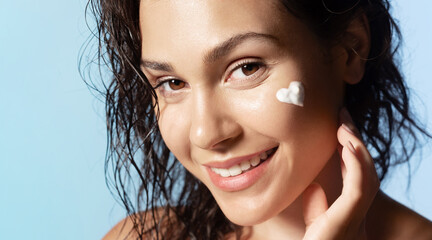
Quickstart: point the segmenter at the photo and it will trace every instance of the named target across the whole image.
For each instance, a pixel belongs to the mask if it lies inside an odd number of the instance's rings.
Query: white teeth
[[[232,166],[232,167],[228,169],[231,176],[236,176],[242,173],[242,171],[239,165],[236,165]]]
[[[247,170],[251,167],[250,162],[251,161],[245,161],[241,163],[240,166],[242,171],[246,171]]]
[[[220,168],[211,168],[212,171],[218,174],[223,177],[227,177],[240,175],[243,172],[248,170],[252,167],[254,167],[260,164],[260,162],[265,160],[271,155],[275,152],[275,149],[271,149],[258,155],[247,161],[242,162],[239,164],[235,165],[228,169]]]
[[[251,165],[255,167],[256,166],[260,163],[260,158],[257,156],[254,157],[250,160],[251,164]]]
[[[219,174],[223,177],[227,177],[231,176],[229,170],[227,169],[219,169]]]

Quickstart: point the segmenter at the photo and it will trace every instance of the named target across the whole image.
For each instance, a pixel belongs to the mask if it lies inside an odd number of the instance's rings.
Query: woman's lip
[[[265,150],[259,151],[259,152],[248,155],[231,158],[227,160],[223,161],[216,161],[203,164],[203,166],[210,168],[219,168],[228,169],[231,167],[247,160],[249,160],[256,156],[258,156],[262,153],[277,147],[272,147]]]
[[[275,151],[269,158],[262,162],[257,166],[248,171],[241,173],[240,175],[228,177],[223,177],[218,174],[214,172],[208,167],[206,169],[209,175],[210,179],[215,186],[224,191],[232,192],[236,191],[240,191],[244,189],[248,188],[257,182],[264,174],[267,170],[268,166],[273,159],[276,155],[278,151]]]

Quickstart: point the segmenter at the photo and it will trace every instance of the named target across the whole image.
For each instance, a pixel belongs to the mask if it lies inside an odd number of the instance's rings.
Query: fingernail
[[[344,123],[342,123],[342,126],[345,130],[354,135],[356,135],[353,130],[354,129],[352,129],[347,125]]]
[[[348,141],[348,142],[347,146],[350,151],[354,154],[356,154],[356,151],[352,143],[350,142],[352,141]]]
[[[350,133],[356,135],[354,136],[359,136],[358,131],[354,123],[350,114],[346,108],[344,106],[340,111],[340,122],[345,129]]]

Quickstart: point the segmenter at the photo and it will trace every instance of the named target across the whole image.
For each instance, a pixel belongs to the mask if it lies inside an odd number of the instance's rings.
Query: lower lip
[[[264,161],[259,165],[251,170],[248,171],[236,176],[230,177],[223,177],[218,174],[214,172],[208,167],[206,167],[211,180],[215,186],[219,188],[224,191],[228,191],[230,192],[243,190],[251,186],[258,181],[260,177],[264,174],[267,168],[270,161],[275,155],[277,150],[273,155]]]

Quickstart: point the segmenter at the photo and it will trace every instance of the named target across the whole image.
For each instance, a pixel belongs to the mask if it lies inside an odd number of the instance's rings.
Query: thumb
[[[328,205],[325,193],[322,187],[317,183],[313,183],[307,187],[303,193],[302,199],[304,220],[306,225],[306,228],[310,226],[317,218],[327,211]]]

